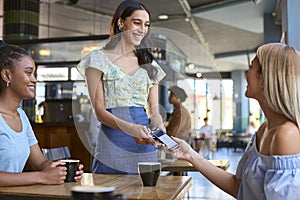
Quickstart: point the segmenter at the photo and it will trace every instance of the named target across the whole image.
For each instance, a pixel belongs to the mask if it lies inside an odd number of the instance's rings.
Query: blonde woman
[[[299,129],[300,121],[300,53],[295,49],[284,44],[276,43],[272,43],[263,45],[259,48],[246,77],[248,85],[245,93],[246,97],[256,99],[259,103],[267,119],[259,128],[246,150],[239,163],[236,174],[232,174],[213,166],[196,152],[191,149],[185,142],[176,138],[175,139],[180,145],[179,150],[172,152],[175,157],[189,161],[206,177],[217,186],[234,197],[245,200],[263,199],[282,200],[284,199],[293,200],[299,199],[300,179],[300,133]]]

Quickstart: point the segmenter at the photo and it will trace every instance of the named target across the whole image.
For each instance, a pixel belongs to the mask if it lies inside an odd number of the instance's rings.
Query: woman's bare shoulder
[[[300,153],[300,133],[299,129],[295,123],[289,121],[279,126],[274,133],[272,139],[270,149],[271,147],[270,151],[272,155],[290,155]]]

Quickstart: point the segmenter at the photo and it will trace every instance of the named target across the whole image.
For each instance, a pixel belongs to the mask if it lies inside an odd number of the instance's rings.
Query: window
[[[220,80],[218,79],[211,79],[207,80],[203,79],[195,79],[189,78],[187,79],[178,81],[178,86],[184,88],[188,95],[188,99],[183,103],[191,113],[192,121],[192,126],[194,129],[198,129],[204,124],[203,120],[206,116],[210,119],[210,123],[217,129],[233,129],[233,98],[232,100],[233,92],[233,81],[229,79]]]

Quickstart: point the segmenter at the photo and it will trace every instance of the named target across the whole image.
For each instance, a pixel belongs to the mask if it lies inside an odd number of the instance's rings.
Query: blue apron
[[[149,144],[137,144],[132,136],[120,130],[114,129],[102,124],[98,135],[92,169],[92,173],[117,174],[137,174],[138,162],[144,162],[149,161],[153,162],[157,160],[156,150],[154,146]],[[110,112],[117,117],[121,119],[132,123],[139,124],[149,127],[149,119],[143,107],[123,107],[119,108],[106,109]]]

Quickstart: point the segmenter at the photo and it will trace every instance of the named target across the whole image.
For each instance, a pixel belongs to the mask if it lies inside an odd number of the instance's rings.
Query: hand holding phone
[[[152,129],[150,133],[152,137],[156,140],[157,140],[163,144],[165,144],[168,148],[171,152],[172,151],[178,148],[179,146],[177,142],[176,142],[168,135],[159,128],[157,128],[153,130]]]

